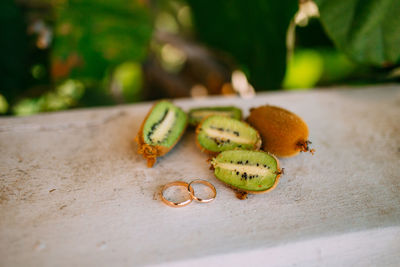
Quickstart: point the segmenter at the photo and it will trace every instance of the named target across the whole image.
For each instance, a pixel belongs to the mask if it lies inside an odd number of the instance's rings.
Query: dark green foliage
[[[284,88],[310,88],[322,85],[359,83],[364,84],[399,81],[398,69],[400,62],[400,0],[315,0],[320,12],[320,18],[312,19],[307,27],[297,27],[293,53],[287,67],[286,38],[289,24],[298,8],[299,0],[255,0],[251,1],[235,0],[171,0],[153,1],[131,0],[76,0],[54,1],[43,0],[27,1],[1,0],[0,8],[0,113],[22,115],[69,108],[135,102],[159,97],[155,92],[168,92],[163,97],[173,97],[182,94],[174,92],[178,87],[168,85],[168,79],[193,84],[203,84],[211,78],[202,74],[203,79],[191,74],[201,62],[224,65],[223,70],[206,68],[211,72],[224,71],[224,83],[230,75],[229,70],[238,69],[244,72],[256,90],[280,89],[285,75]],[[177,73],[163,73],[165,65],[158,66],[165,43],[178,40],[178,49],[190,47],[192,33],[197,34],[198,40],[217,52],[215,57],[199,60],[189,55]],[[151,70],[162,78],[152,86]],[[209,92],[218,94],[222,89],[218,85]],[[344,55],[355,61],[350,63]],[[141,68],[145,60],[147,68]],[[165,36],[158,31],[166,31]]]
[[[0,34],[1,38],[0,45],[0,94],[3,94],[9,101],[13,101],[18,95],[24,86],[26,77],[28,76],[27,65],[27,57],[28,53],[27,48],[26,26],[20,9],[18,8],[13,0],[2,0],[0,3]]]
[[[88,0],[82,1],[74,0],[70,0],[68,5],[63,6],[57,10],[58,17],[55,27],[55,37],[53,51],[53,58],[61,66],[67,64],[68,60],[73,61],[68,67],[71,67],[67,74],[72,78],[85,78],[94,80],[103,78],[108,67],[113,66],[125,61],[141,61],[145,58],[152,31],[152,24],[148,7],[138,1],[118,0],[109,1],[103,0]],[[56,74],[56,78],[64,76],[62,72]]]
[[[400,60],[400,21],[399,17],[400,11],[400,0],[317,0],[315,1],[319,8],[321,21],[328,34],[339,48],[345,52],[348,56],[359,63],[382,66],[390,65],[394,64]]]
[[[241,67],[246,70],[250,81],[254,86],[256,90],[276,89],[280,88],[285,73],[286,65],[286,34],[290,22],[298,8],[298,1],[292,0],[255,0],[251,1],[235,0],[187,0],[192,8],[196,32],[200,40],[217,49],[230,53]]]

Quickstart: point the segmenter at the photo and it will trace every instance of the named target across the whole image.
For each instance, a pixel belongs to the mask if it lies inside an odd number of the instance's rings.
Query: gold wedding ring
[[[217,194],[215,187],[210,183],[207,181],[199,179],[195,179],[197,180],[194,180],[188,184],[188,190],[192,198],[199,202],[205,203],[210,202],[214,200]],[[200,198],[195,195],[195,192],[192,186],[192,184],[201,184],[205,185],[210,188],[213,192],[213,194],[210,198],[204,199]]]
[[[191,203],[193,199],[199,202],[205,203],[210,202],[216,198],[217,193],[215,188],[212,184],[207,181],[199,179],[196,179],[189,183],[189,184],[185,182],[181,181],[175,181],[164,185],[161,191],[161,200],[168,206],[177,208],[179,207],[183,207]],[[183,187],[188,190],[189,196],[189,198],[181,202],[174,202],[166,199],[164,195],[165,190],[169,188],[174,186],[178,186]],[[212,190],[213,194],[210,198],[204,199],[200,198],[195,195],[195,192],[192,186],[194,184],[202,184],[208,187]]]
[[[189,188],[189,184],[185,182],[181,181],[174,181],[163,186],[161,193],[161,200],[168,206],[177,208],[179,207],[183,207],[191,203],[193,199],[191,192],[189,190],[189,199],[187,199],[184,201],[180,202],[176,202],[170,201],[165,198],[164,193],[166,189],[175,186],[179,186],[183,187],[187,189]]]

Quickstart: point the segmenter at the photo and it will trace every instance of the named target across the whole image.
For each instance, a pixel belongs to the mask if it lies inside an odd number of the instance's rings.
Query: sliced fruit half
[[[269,153],[261,151],[237,150],[223,151],[216,157],[212,159],[211,164],[214,169],[214,173],[217,178],[228,185],[236,189],[249,193],[264,193],[275,188],[278,183],[280,176],[282,172],[280,168],[278,159]]]
[[[143,122],[138,134],[135,139],[139,146],[138,153],[143,155],[147,162],[148,167],[152,167],[156,161],[157,157],[164,155],[172,149],[182,136],[186,128],[188,119],[184,111],[170,102],[165,100],[156,103],[149,112]]]
[[[204,119],[198,126],[196,130],[196,139],[197,143],[203,152],[204,151],[213,154],[228,150],[237,149],[256,150],[260,148],[261,144],[261,139],[257,131],[246,123],[238,120],[222,116],[211,116]]]
[[[206,117],[215,115],[224,116],[240,120],[242,119],[242,110],[236,107],[232,106],[221,106],[217,107],[203,107],[190,109],[188,113],[189,119],[189,124],[193,126],[196,126]]]

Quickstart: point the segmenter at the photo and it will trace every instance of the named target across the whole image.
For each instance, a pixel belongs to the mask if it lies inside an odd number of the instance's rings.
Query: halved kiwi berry
[[[222,116],[211,116],[204,119],[196,128],[196,141],[201,150],[211,154],[215,154],[223,151],[236,149],[255,150],[259,149],[261,145],[261,139],[257,131],[244,122],[234,119]]]
[[[196,126],[206,117],[215,115],[224,116],[240,120],[242,119],[242,110],[236,107],[232,106],[220,106],[218,107],[206,107],[196,108],[190,109],[188,113],[189,119],[189,124],[193,126]]]
[[[282,171],[279,166],[279,162],[277,158],[266,152],[261,151],[239,150],[223,151],[216,157],[211,160],[211,162],[216,178],[235,189],[239,190],[240,192],[253,193],[264,193],[275,188],[278,183]]]
[[[247,119],[248,123],[258,130],[262,138],[263,150],[271,153],[279,157],[288,157],[293,156],[301,152],[313,152],[315,151],[308,146],[312,143],[308,139],[309,131],[306,123],[297,115],[285,109],[279,107],[266,105],[256,108],[250,110],[250,115]]]
[[[139,146],[138,153],[143,154],[143,158],[147,159],[147,166],[152,167],[156,161],[156,158],[165,154],[172,149],[182,136],[186,128],[188,119],[186,113],[178,107],[169,102],[164,100],[156,103],[149,112],[144,120],[138,133],[135,139]]]

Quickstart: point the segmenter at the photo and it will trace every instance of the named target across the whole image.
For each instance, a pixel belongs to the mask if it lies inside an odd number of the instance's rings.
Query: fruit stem
[[[147,144],[142,144],[138,149],[138,153],[143,155],[144,158],[147,159],[147,167],[151,168],[155,163],[158,152],[157,148],[154,147]]]
[[[274,173],[277,175],[283,175],[284,173],[284,168],[280,169],[279,169]]]
[[[241,200],[243,200],[247,199],[248,193],[243,191],[237,190],[235,190],[236,197]]]
[[[310,152],[313,156],[315,152],[315,149],[311,149],[310,146],[312,143],[311,141],[307,140],[305,141],[299,141],[297,144],[298,148],[299,146],[300,152]]]

